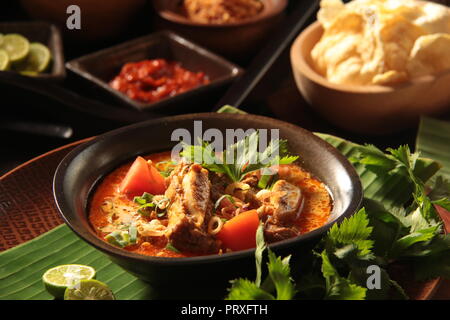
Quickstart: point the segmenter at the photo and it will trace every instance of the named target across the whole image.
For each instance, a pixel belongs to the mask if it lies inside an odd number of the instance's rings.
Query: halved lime
[[[56,298],[63,298],[66,289],[75,285],[82,280],[95,278],[96,273],[94,268],[84,265],[72,264],[67,265],[61,265],[50,269],[45,272],[42,278],[47,291],[51,294]]]
[[[10,63],[9,57],[6,51],[2,50],[0,50],[0,71],[4,71],[9,69]]]
[[[51,57],[50,51],[46,46],[40,43],[35,42],[30,44],[29,48],[29,52],[26,58],[18,63],[14,64],[14,69],[24,74],[30,73],[28,74],[39,73],[45,71],[48,67],[50,63]]]
[[[17,62],[22,60],[26,58],[28,54],[30,45],[28,40],[20,34],[7,34],[3,36],[3,40],[0,49],[5,50],[8,54],[11,62]]]
[[[82,280],[74,286],[66,289],[64,296],[64,300],[115,300],[114,295],[107,285],[97,280]]]

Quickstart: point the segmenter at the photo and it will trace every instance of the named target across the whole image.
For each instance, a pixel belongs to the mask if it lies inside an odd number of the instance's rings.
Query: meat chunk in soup
[[[273,186],[271,190],[263,190],[257,194],[257,198],[262,202],[262,206],[258,210],[261,218],[265,223],[265,237],[268,242],[274,242],[298,236],[299,232],[293,223],[299,216],[302,207],[303,197],[300,188],[284,180],[278,180]]]
[[[299,235],[299,232],[295,227],[291,226],[282,226],[275,224],[270,220],[272,219],[268,219],[265,224],[264,232],[265,240],[270,243],[279,241],[291,238],[296,236]]]
[[[180,250],[184,250],[188,252],[204,254],[217,252],[219,249],[219,245],[217,240],[213,237],[205,232],[203,228],[198,227],[185,215],[177,224],[173,226],[172,231],[169,238],[174,247]]]
[[[183,177],[182,188],[184,193],[183,202],[190,216],[195,222],[196,226],[199,227],[203,224],[208,207],[211,205],[210,194],[211,188],[211,184],[208,177],[208,171],[197,164],[193,164],[187,174]]]
[[[278,180],[272,188],[272,194],[270,197],[270,203],[274,209],[273,215],[274,221],[279,222],[283,224],[291,223],[298,218],[299,213],[302,200],[302,196],[300,188],[284,180]]]
[[[178,165],[172,173],[169,179],[170,183],[165,195],[170,199],[171,205],[168,210],[168,219],[167,236],[169,240],[177,249],[195,253],[204,253],[217,252],[219,246],[217,241],[210,235],[206,233],[206,226],[209,219],[212,206],[211,195],[211,184],[208,177],[208,171],[197,164],[188,165],[183,163]]]

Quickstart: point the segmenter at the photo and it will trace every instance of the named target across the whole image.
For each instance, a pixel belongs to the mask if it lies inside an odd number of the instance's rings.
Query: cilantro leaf
[[[391,290],[390,289],[394,286],[393,281],[390,277],[387,271],[379,265],[372,264],[378,266],[379,270],[372,269],[368,272],[370,264],[368,263],[360,267],[356,267],[352,268],[347,278],[354,284],[367,288],[366,293],[365,300],[375,300],[386,299],[390,297]],[[403,294],[404,292],[400,291],[400,297],[405,298]],[[376,287],[369,287],[370,284]]]
[[[414,170],[416,161],[417,161],[419,155],[418,153],[412,154],[411,153],[408,145],[403,145],[398,148],[399,149],[388,148],[387,150],[391,155],[392,156],[387,155],[388,158],[392,159],[396,162],[398,166],[402,164],[406,169],[409,169]]]
[[[193,145],[184,144],[180,156],[191,162],[199,163],[207,169],[214,172],[226,174],[232,181],[237,182],[241,180],[249,173],[260,170],[269,168],[274,165],[283,164],[289,164],[297,160],[299,156],[294,156],[288,155],[287,141],[279,139],[272,140],[263,152],[258,152],[259,140],[259,131],[256,131],[235,143],[229,146],[224,151],[221,156],[216,155],[211,145],[204,141],[199,141],[199,144]]]
[[[356,157],[352,157],[351,160],[363,164],[369,168],[375,171],[381,170],[384,172],[389,172],[396,167],[395,161],[387,157],[385,153],[373,145],[367,145],[363,146],[359,146],[358,149],[359,155]]]
[[[295,295],[296,291],[295,286],[291,277],[291,273],[289,263],[291,255],[282,259],[279,257],[277,257],[269,248],[268,253],[269,260],[268,265],[269,276],[275,287],[276,291],[276,300],[288,300],[292,299]]]
[[[368,260],[373,258],[373,255],[371,251],[374,242],[368,238],[371,235],[373,228],[369,226],[369,222],[364,207],[351,217],[345,219],[340,225],[334,224],[328,233],[325,239],[326,246],[328,249],[333,248],[339,249],[349,245],[355,245],[357,249],[357,254],[358,258]]]
[[[408,259],[409,262],[413,261],[417,261],[424,257],[436,255],[440,255],[445,253],[450,254],[450,235],[448,234],[444,235],[440,234],[435,236],[432,240],[423,242],[418,242],[414,244],[402,253],[401,257]]]
[[[321,270],[323,275],[326,280],[326,294],[325,299],[338,300],[364,300],[366,296],[367,289],[353,283],[348,279],[340,276],[337,271],[331,263],[326,250],[324,250],[321,255],[322,261],[322,266]]]
[[[448,197],[450,193],[450,183],[441,177],[436,178],[434,191],[427,195],[423,178],[429,179],[429,175],[424,175],[423,166],[425,159],[420,158],[418,153],[412,154],[407,146],[402,146],[397,149],[388,149],[384,159],[378,149],[370,147],[361,148],[358,161],[371,170],[381,172],[388,170],[391,174],[402,175],[412,187],[412,194],[413,202],[408,208],[398,207],[389,208],[389,211],[384,208],[380,209],[381,205],[375,206],[373,202],[365,200],[364,205],[370,209],[370,224],[376,227],[374,234],[375,244],[375,252],[385,257],[390,261],[395,260],[400,262],[404,261],[415,266],[415,271],[418,277],[422,279],[439,275],[444,276],[448,275],[444,253],[450,251],[450,241],[446,240],[447,236],[441,236],[442,225],[434,205],[438,205],[450,210],[450,202]],[[433,260],[434,266],[428,265]]]
[[[283,258],[278,257],[270,250],[268,250],[268,261],[267,265],[268,275],[263,285],[261,285],[263,253],[267,247],[264,240],[264,225],[261,223],[257,231],[256,237],[257,247],[255,251],[256,273],[256,280],[253,282],[247,279],[239,279],[231,281],[232,287],[229,289],[228,300],[270,299],[285,300],[292,299],[296,293],[295,284],[291,277],[291,272],[289,264],[290,260],[290,256]],[[271,292],[275,291],[275,297]]]
[[[398,211],[394,215],[392,208],[390,213],[383,205],[376,201],[365,198],[363,204],[366,210],[371,226],[373,227],[371,237],[374,242],[373,249],[373,253],[379,258],[383,259],[387,257],[391,249],[394,242],[404,233],[406,228],[400,219],[404,217],[404,214]]]
[[[426,195],[424,182],[422,181],[421,177],[429,178],[429,174],[423,172],[423,159],[419,159],[419,153],[411,153],[408,145],[401,146],[397,149],[388,148],[386,154],[374,146],[369,145],[367,146],[362,146],[358,148],[358,156],[352,158],[352,162],[358,162],[366,166],[366,168],[380,175],[388,173],[392,175],[396,175],[401,176],[407,179],[408,187],[412,186],[414,203],[409,209],[414,211],[415,207],[419,207],[424,218],[429,221],[438,219],[438,215],[431,202]]]
[[[439,227],[438,225],[425,229],[420,230],[408,234],[395,241],[390,252],[390,258],[397,258],[402,255],[407,255],[407,249],[413,245],[420,242],[426,242],[434,238],[436,235],[437,230]]]
[[[229,290],[229,293],[226,300],[275,300],[274,296],[262,289],[253,282],[247,279],[237,279],[231,281],[232,286]]]

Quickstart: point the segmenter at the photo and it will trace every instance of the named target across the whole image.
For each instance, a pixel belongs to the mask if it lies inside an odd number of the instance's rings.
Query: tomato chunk
[[[153,164],[148,163],[144,158],[139,156],[134,162],[127,173],[121,184],[119,188],[120,192],[127,195],[128,197],[132,198],[136,196],[141,196],[145,192],[153,194],[162,194],[166,191],[165,181],[164,177],[160,174]]]
[[[256,247],[256,233],[260,222],[259,217],[256,210],[249,210],[238,215],[226,222],[220,231],[217,235],[218,239],[222,241],[224,247],[236,251],[243,250]]]

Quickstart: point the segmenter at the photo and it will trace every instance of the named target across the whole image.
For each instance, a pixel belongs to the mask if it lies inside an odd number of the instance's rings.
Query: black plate
[[[358,208],[362,199],[362,188],[358,175],[346,158],[330,145],[308,131],[293,125],[266,117],[247,115],[204,113],[163,118],[144,122],[119,129],[100,136],[74,150],[60,163],[54,178],[54,194],[58,208],[64,219],[74,232],[90,244],[102,251],[123,268],[158,287],[172,288],[176,286],[178,290],[193,286],[223,289],[228,280],[238,277],[254,275],[254,249],[220,255],[215,255],[187,258],[167,258],[151,257],[128,252],[109,245],[97,237],[87,218],[87,209],[89,197],[99,180],[123,163],[131,160],[137,156],[170,149],[178,142],[171,142],[171,134],[175,129],[185,128],[192,133],[194,120],[202,120],[203,132],[209,128],[216,128],[223,132],[227,129],[248,128],[280,129],[280,137],[289,141],[290,151],[294,154],[299,154],[303,167],[324,182],[328,187],[334,202],[334,206],[330,220],[325,226],[295,238],[282,241],[270,246],[275,252],[282,254],[293,254],[294,259],[313,246],[324,234],[332,224],[352,215]]]

